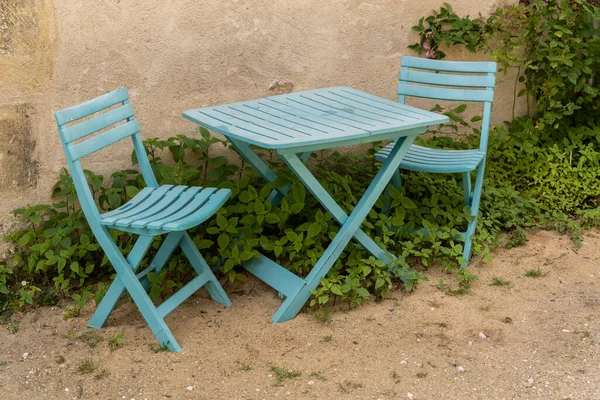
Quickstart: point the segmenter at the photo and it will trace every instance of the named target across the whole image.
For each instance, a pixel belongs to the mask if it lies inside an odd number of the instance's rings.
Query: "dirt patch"
[[[17,316],[21,322],[0,330],[0,390],[4,399],[81,398],[116,399],[357,399],[600,399],[600,232],[589,232],[578,249],[566,237],[550,232],[531,233],[525,247],[497,251],[492,262],[471,267],[479,277],[468,294],[455,297],[441,293],[436,282],[449,277],[438,271],[428,271],[430,281],[421,284],[414,294],[392,291],[386,300],[348,311],[341,308],[334,310],[326,323],[306,312],[286,323],[274,325],[269,320],[281,301],[271,289],[250,277],[241,287],[226,287],[234,305],[225,309],[208,300],[205,293],[198,293],[166,319],[184,350],[180,353],[158,352],[154,338],[132,303],[122,300],[102,331],[84,327],[94,308],[91,302],[77,318],[64,321],[62,308],[43,308]],[[508,286],[488,286],[494,277],[508,282]],[[539,277],[526,277],[525,272],[540,269]]]

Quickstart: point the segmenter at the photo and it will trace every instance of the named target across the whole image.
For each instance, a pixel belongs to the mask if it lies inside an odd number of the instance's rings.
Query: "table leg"
[[[249,145],[236,139],[228,138],[232,145],[259,174],[268,182],[272,182],[278,177],[263,160],[251,149]],[[283,187],[274,189],[265,201],[277,206],[281,200],[291,188],[290,184]],[[304,164],[307,162],[312,152],[308,151],[300,153],[300,158]]]
[[[304,280],[304,284],[299,286],[296,292],[289,295],[272,318],[273,323],[283,322],[294,318],[309,298],[311,293],[319,284],[321,278],[325,276],[351,240],[360,230],[360,226],[391,179],[393,174],[398,168],[403,157],[414,140],[415,135],[398,139],[388,157],[376,175],[350,216],[342,216],[337,209],[339,207],[331,197],[322,187],[310,172],[299,161],[294,153],[287,153],[283,150],[279,153],[287,164],[292,168],[313,194],[328,209],[334,210],[338,215],[336,219],[343,220],[341,229],[308,275]],[[313,186],[316,182],[319,186]]]

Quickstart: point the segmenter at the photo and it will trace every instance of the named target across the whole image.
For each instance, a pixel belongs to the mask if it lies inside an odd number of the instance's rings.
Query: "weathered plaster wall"
[[[290,1],[244,0],[233,1],[211,0],[85,0],[0,0],[0,215],[19,205],[48,200],[50,189],[65,163],[52,114],[55,110],[81,102],[121,86],[128,86],[145,137],[196,133],[196,126],[180,117],[184,109],[265,96],[273,93],[272,85],[276,80],[292,82],[294,90],[346,84],[394,100],[399,58],[412,52],[405,47],[419,38],[409,29],[422,16],[441,5],[441,0],[410,1],[406,0],[312,0]],[[107,152],[91,160],[87,166],[100,174],[121,167],[129,158],[129,147]],[[509,118],[512,101],[512,81],[507,78],[498,88],[494,113],[495,123]],[[494,8],[495,0],[459,0],[453,3],[457,14],[486,14]],[[473,59],[473,55],[462,52],[453,54],[456,58]]]

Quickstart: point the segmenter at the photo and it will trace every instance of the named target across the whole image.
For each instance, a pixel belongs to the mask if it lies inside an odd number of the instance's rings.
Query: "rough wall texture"
[[[156,0],[0,0],[0,183],[0,215],[19,205],[47,200],[50,190],[65,162],[52,114],[55,110],[81,102],[121,86],[128,86],[145,137],[196,133],[196,126],[180,117],[184,109],[259,97],[291,89],[298,90],[337,85],[347,85],[394,100],[399,58],[412,52],[405,47],[418,39],[410,27],[430,10],[441,6],[441,0],[424,0],[418,3],[406,0],[332,0],[273,1],[259,0],[177,0],[168,2]],[[122,167],[129,158],[129,147],[91,159],[88,167],[100,173]],[[498,87],[494,116],[495,123],[509,118],[512,101],[512,80],[508,77]],[[453,4],[457,14],[486,14],[494,8],[495,0],[459,0]],[[459,51],[452,58],[474,59],[473,55]]]

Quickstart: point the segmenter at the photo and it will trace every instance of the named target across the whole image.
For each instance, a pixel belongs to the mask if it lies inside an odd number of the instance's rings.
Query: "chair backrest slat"
[[[134,135],[140,131],[140,127],[136,119],[116,127],[99,135],[77,144],[73,145],[68,145],[64,148],[71,160],[77,160],[128,137]]]
[[[444,86],[483,88],[493,88],[495,84],[495,77],[486,75],[470,75],[444,74],[416,71],[414,70],[404,69],[401,70],[400,81],[408,82]]]
[[[493,91],[481,90],[467,90],[419,86],[400,83],[398,86],[398,94],[407,96],[423,98],[428,98],[442,100],[480,102],[489,102],[493,101],[494,94]]]
[[[70,107],[56,112],[55,117],[58,125],[63,125],[88,116],[117,104],[125,102],[128,98],[128,93],[125,88],[121,88],[75,106]]]
[[[106,128],[123,120],[126,120],[134,116],[134,110],[132,104],[127,104],[72,126],[66,127],[61,131],[62,139],[65,143],[70,143],[77,140]]]
[[[469,62],[447,61],[433,60],[424,58],[405,56],[401,60],[401,66],[404,67],[436,71],[470,73],[478,73],[482,74],[489,73],[495,73],[497,70],[497,64],[494,62]]]
[[[479,147],[481,151],[486,151],[487,147],[492,102],[494,97],[495,75],[497,66],[495,62],[467,62],[445,61],[414,57],[404,56],[401,60],[400,82],[398,86],[399,103],[405,103],[407,96],[440,100],[474,102],[484,103]]]
[[[100,215],[95,205],[94,197],[88,185],[80,159],[128,137],[132,139],[134,149],[142,174],[147,186],[157,188],[158,184],[147,155],[144,146],[140,133],[140,127],[134,116],[133,106],[128,103],[129,98],[127,88],[121,88],[114,91],[72,107],[58,111],[54,114],[56,119],[61,140],[81,205],[87,218],[91,225],[95,223],[99,227]],[[97,114],[86,120],[81,119]],[[86,137],[95,133],[93,137]],[[105,132],[96,133],[105,129]]]

